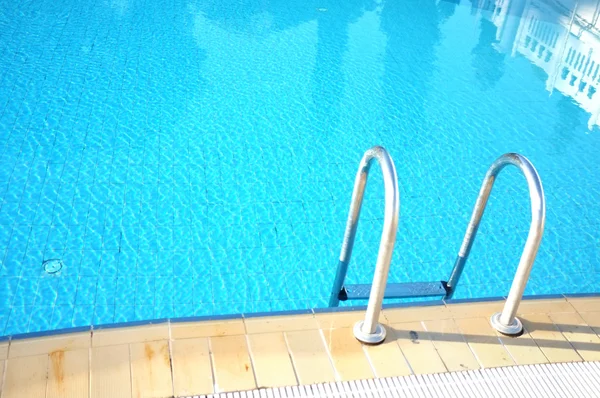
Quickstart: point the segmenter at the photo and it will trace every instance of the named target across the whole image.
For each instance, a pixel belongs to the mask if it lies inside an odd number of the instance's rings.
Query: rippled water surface
[[[519,152],[532,160],[543,180],[547,203],[546,233],[527,290],[528,294],[599,292],[600,110],[600,36],[597,5],[590,2],[502,0],[495,2],[412,0],[203,1],[187,0],[15,0],[0,6],[0,335],[153,318],[326,307],[339,252],[356,168],[364,151],[375,144],[385,146],[395,160],[401,192],[401,217],[390,281],[445,280],[449,275],[482,179],[490,164],[504,152]],[[456,298],[506,295],[529,227],[530,211],[525,180],[516,169],[507,169],[499,176]],[[383,185],[379,169],[372,169],[348,280],[368,284],[373,272],[383,217]],[[52,274],[44,272],[44,260],[61,259],[63,268]]]

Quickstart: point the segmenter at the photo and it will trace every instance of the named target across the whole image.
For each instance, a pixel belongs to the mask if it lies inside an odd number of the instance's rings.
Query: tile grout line
[[[489,319],[487,317],[483,317],[486,321],[489,328],[492,329],[493,333],[494,333],[496,338],[500,344],[508,354],[515,365],[518,365],[518,363],[513,355],[506,345],[505,345],[499,332],[496,331],[492,326]]]
[[[465,343],[466,343],[469,349],[477,361],[480,367],[480,369],[485,369],[485,368],[482,362],[479,357],[476,353],[471,346],[470,342],[466,339],[464,331],[460,327],[456,319],[452,318],[453,321],[455,325],[461,334]]]
[[[290,349],[288,340],[286,332],[282,332],[286,346],[287,354],[291,361],[295,379],[298,386],[300,386],[300,381],[294,360],[293,356]]]
[[[260,388],[259,384],[258,384],[256,368],[253,354],[252,352],[248,334],[244,334],[246,344],[246,348],[248,352],[253,372],[253,377],[255,384],[256,388]]]
[[[366,348],[365,344],[360,343],[361,345],[361,349],[363,354],[366,358],[373,375],[375,376],[373,377],[379,377],[377,374],[376,370],[370,357],[367,352],[367,348]]]
[[[441,355],[440,355],[437,347],[426,326],[425,321],[420,321],[421,326],[427,334],[428,340],[431,344],[435,351],[438,358],[439,358],[447,372],[451,372],[450,371],[444,360]],[[415,375],[418,376],[424,376],[422,375]]]
[[[478,363],[480,367],[480,370],[484,368],[483,364],[479,358],[476,353],[472,348],[470,344],[467,340],[464,333],[460,327],[459,326],[455,318],[451,318],[451,319],[453,323],[456,328],[460,333],[464,343],[466,344],[469,350],[474,357]]]
[[[213,351],[212,346],[212,339],[211,337],[207,337],[207,341],[209,350],[209,359],[211,364],[211,368],[213,392],[214,394],[218,394],[218,388],[215,369],[215,363]]]
[[[571,348],[581,360],[585,362],[585,360],[578,350],[574,347],[572,343],[567,337],[564,333],[555,322],[552,317],[551,314],[546,314],[546,315],[552,324]],[[584,322],[588,327],[589,327],[581,315],[577,312],[575,312]],[[549,358],[547,358],[550,363],[552,363]],[[537,346],[537,342],[532,338],[536,344]],[[542,352],[543,354],[543,349]]]
[[[133,379],[133,366],[132,361],[131,344],[127,342],[127,346],[129,355],[129,360],[130,380],[130,396],[133,397],[134,380]]]
[[[173,396],[175,396],[175,384],[174,363],[173,349],[172,342],[171,324],[170,319],[168,321],[167,319],[168,338],[169,360],[170,367],[172,392]]]
[[[414,375],[415,373],[404,352],[400,346],[399,342],[398,341],[398,337],[395,332],[391,325],[391,323],[388,323],[389,328],[390,328],[389,332],[393,335],[395,344],[398,348],[409,370],[411,375]]]
[[[7,357],[4,361],[5,365],[2,374],[2,383],[0,387],[0,397],[4,397],[4,392],[6,380],[7,371],[8,367],[8,361],[12,344],[12,340],[10,337],[8,341],[7,353]]]
[[[93,361],[92,354],[92,349],[93,331],[93,327],[90,332],[90,345],[88,349],[88,397],[91,398],[92,396],[92,359]]]
[[[582,312],[578,310],[568,298],[566,298],[567,302],[576,310],[574,311],[580,315],[582,314]],[[591,298],[590,298],[585,301],[597,301],[600,306],[600,298],[595,298],[597,299]],[[594,311],[583,311],[583,313],[592,312],[596,312]]]
[[[335,377],[337,381],[342,381],[339,373],[335,366],[334,361],[327,343],[326,338],[325,338],[323,329],[318,329],[321,337],[321,340],[324,346],[331,366],[332,366],[334,373],[334,377]]]
[[[46,354],[42,354],[46,356],[46,363],[45,372],[46,370],[45,385],[44,394],[45,398],[47,398],[49,394],[50,381],[49,378],[49,371],[51,364],[51,360],[50,355],[51,354],[47,353]]]
[[[555,328],[556,332],[558,332],[571,349],[577,356],[579,358],[583,361],[585,361],[583,358],[566,337],[560,329],[555,323],[549,314],[544,314],[550,321]],[[557,363],[551,360],[546,354],[535,338],[531,334],[523,324],[524,332],[528,333],[531,338],[547,360],[548,360],[548,363]]]

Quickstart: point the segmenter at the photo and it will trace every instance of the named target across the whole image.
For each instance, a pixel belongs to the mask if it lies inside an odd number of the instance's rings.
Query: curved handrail
[[[356,175],[349,213],[347,222],[338,266],[330,298],[329,306],[336,307],[339,303],[339,297],[347,271],[351,256],[369,170],[373,160],[377,160],[382,170],[385,189],[385,205],[383,230],[376,265],[375,273],[364,322],[360,322],[355,325],[354,331],[355,337],[361,341],[372,344],[381,343],[385,338],[385,329],[378,322],[385,290],[397,230],[399,214],[399,196],[396,170],[393,162],[389,154],[383,147],[376,146],[366,151],[361,161]]]
[[[545,199],[541,180],[536,170],[529,160],[523,156],[515,153],[509,153],[501,156],[492,164],[485,177],[482,185],[462,244],[449,280],[447,284],[447,298],[451,297],[462,273],[473,243],[490,194],[496,177],[505,166],[511,164],[519,168],[525,176],[528,185],[531,203],[532,220],[523,252],[508,296],[502,313],[494,314],[491,319],[492,325],[497,330],[504,334],[513,335],[521,333],[522,329],[522,324],[515,316],[540,245],[545,223]]]

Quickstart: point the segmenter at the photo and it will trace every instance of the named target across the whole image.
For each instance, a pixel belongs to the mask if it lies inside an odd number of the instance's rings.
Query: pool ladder
[[[529,160],[523,156],[513,153],[504,154],[493,163],[486,174],[482,185],[464,238],[449,279],[445,281],[387,284],[387,279],[398,226],[400,201],[395,166],[389,154],[383,147],[375,146],[365,153],[360,163],[356,177],[339,261],[329,303],[329,307],[337,307],[340,300],[369,299],[365,319],[354,326],[354,335],[359,341],[369,344],[377,344],[383,342],[386,336],[386,330],[378,321],[384,298],[442,297],[447,299],[451,298],[461,277],[496,177],[505,166],[514,165],[522,171],[527,181],[531,203],[532,219],[526,243],[510,290],[502,312],[492,315],[490,322],[495,329],[506,335],[519,335],[523,329],[522,323],[516,316],[542,237],[545,221],[545,200],[541,181],[537,172]],[[345,285],[344,282],[350,261],[369,170],[373,160],[377,160],[382,170],[385,189],[385,209],[383,230],[372,284]]]

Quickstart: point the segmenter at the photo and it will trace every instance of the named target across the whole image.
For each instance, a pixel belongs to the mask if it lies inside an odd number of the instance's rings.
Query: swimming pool
[[[0,5],[0,248],[3,252],[0,279],[0,335],[156,318],[325,307],[337,263],[356,168],[364,151],[374,145],[386,146],[396,164],[401,194],[401,218],[390,276],[392,282],[442,280],[448,278],[484,174],[492,162],[504,152],[520,152],[534,163],[544,183],[548,211],[545,235],[525,294],[598,292],[600,288],[600,187],[596,174],[600,166],[598,71],[600,45],[594,5],[579,3],[577,10],[538,1],[507,0],[484,4],[425,0],[263,1],[40,0]],[[525,181],[516,169],[506,171],[499,177],[455,299],[506,295],[529,227],[529,201]],[[383,186],[380,171],[374,166],[367,190],[348,278],[349,283],[371,283],[383,217]],[[62,259],[61,271],[48,274],[41,265],[49,259]]]

